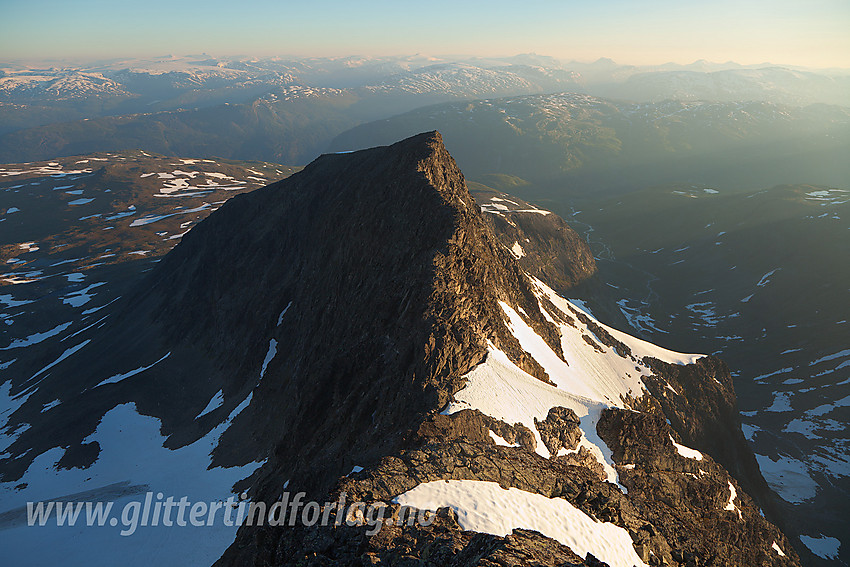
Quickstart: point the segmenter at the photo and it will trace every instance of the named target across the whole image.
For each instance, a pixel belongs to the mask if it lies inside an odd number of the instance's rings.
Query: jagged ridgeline
[[[190,231],[133,292],[115,303],[104,325],[80,333],[81,347],[32,382],[16,384],[20,392],[44,382],[12,417],[33,426],[20,434],[2,463],[5,481],[21,475],[36,456],[54,447],[65,448],[65,465],[84,466],[96,459],[100,448],[86,441],[103,415],[119,404],[134,402],[140,414],[159,417],[170,448],[188,445],[225,425],[213,454],[213,465],[233,466],[266,459],[254,476],[238,484],[256,501],[275,502],[284,491],[304,491],[310,501],[386,502],[392,520],[403,505],[440,511],[430,524],[388,522],[377,532],[355,517],[352,525],[243,526],[219,565],[339,565],[384,564],[493,565],[798,565],[789,540],[759,512],[772,516],[770,496],[741,433],[729,370],[715,357],[675,353],[611,329],[556,293],[595,273],[588,247],[552,214],[502,194],[478,194],[485,206],[477,205],[438,133],[432,131],[386,147],[323,156],[287,180],[235,197]],[[35,419],[54,391],[65,392],[62,405]],[[127,374],[128,361],[145,362],[142,371]],[[33,361],[35,374],[46,361]]]

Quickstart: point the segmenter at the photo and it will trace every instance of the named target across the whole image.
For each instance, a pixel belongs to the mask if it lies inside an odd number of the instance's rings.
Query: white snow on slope
[[[265,356],[260,373],[260,378],[263,378],[266,371],[268,365],[276,354],[277,350],[277,341],[274,339],[270,339],[269,345],[266,356]]]
[[[277,322],[278,326],[282,324],[283,318],[291,306],[292,305],[292,301],[290,301],[287,305],[282,311],[279,315]]]
[[[51,363],[44,367],[27,380],[24,384],[28,384],[38,377],[46,372],[61,362],[74,354],[87,345],[90,341],[90,339],[86,339],[85,341],[73,347],[67,349],[56,359]],[[27,389],[22,394],[29,391],[35,387],[38,383],[37,381],[35,384],[29,385]]]
[[[675,441],[671,435],[669,440],[671,440],[678,453],[682,456],[686,458],[697,460],[702,460],[703,456],[701,452],[698,451],[680,444]]]
[[[24,430],[10,431],[6,429],[9,417],[23,405],[29,397],[28,395],[24,396],[19,395],[13,396],[11,393],[12,384],[10,380],[0,385],[0,455],[5,455],[6,450],[17,438]]]
[[[620,485],[610,451],[595,430],[603,408],[623,405],[622,396],[640,396],[645,390],[641,377],[652,372],[641,360],[650,356],[672,364],[690,364],[703,356],[669,351],[600,324],[612,336],[632,349],[633,357],[620,355],[611,347],[604,345],[586,325],[576,318],[576,308],[538,280],[534,280],[540,300],[546,298],[560,311],[574,321],[576,327],[560,323],[558,313],[549,312],[541,301],[539,307],[543,316],[560,329],[563,360],[533,329],[514,308],[504,302],[500,302],[508,327],[523,349],[543,367],[552,383],[548,384],[531,376],[515,365],[506,354],[489,342],[486,359],[464,376],[466,383],[442,413],[449,414],[471,408],[510,424],[521,423],[535,435],[537,453],[546,459],[551,457],[534,423],[546,418],[550,409],[559,406],[572,409],[579,418],[582,435],[578,447],[586,447],[602,465],[608,481]],[[610,524],[612,531],[600,537],[599,525],[566,502],[512,489],[503,491],[497,484],[472,481],[452,481],[422,484],[397,499],[400,503],[428,509],[449,505],[456,509],[464,529],[503,535],[518,527],[537,530],[568,545],[581,555],[590,552],[612,565],[642,565],[626,532]],[[680,445],[676,449],[687,458],[702,459],[702,453]],[[499,445],[508,444],[491,431],[490,436]]]
[[[210,203],[204,203],[198,207],[190,209],[182,209],[177,212],[163,215],[150,215],[137,219],[130,223],[129,227],[135,227],[147,225],[176,215],[189,214],[206,210],[210,207]]]
[[[426,482],[393,499],[401,505],[434,511],[441,507],[451,507],[457,512],[459,525],[466,530],[505,536],[517,528],[535,530],[564,544],[583,557],[590,553],[613,567],[645,566],[636,553],[627,531],[611,523],[598,522],[562,498],[551,498],[513,488],[505,490],[495,482],[463,480]]]
[[[736,512],[739,518],[742,519],[742,513],[735,504],[734,501],[737,497],[737,493],[735,488],[733,484],[728,480],[728,487],[730,491],[730,496],[724,510],[729,511]]]
[[[754,454],[766,481],[772,490],[785,500],[793,504],[799,504],[814,497],[817,493],[818,485],[810,476],[808,466],[802,461],[783,455],[779,455],[776,460],[769,456]]]
[[[846,349],[839,352],[826,356],[817,359],[809,364],[811,366],[824,362],[829,361],[848,356],[850,356],[850,349]]]
[[[640,396],[645,390],[641,377],[652,372],[643,363],[620,355],[612,348],[601,344],[587,326],[576,319],[574,307],[538,280],[534,280],[539,297],[546,298],[558,309],[575,321],[576,327],[558,323],[553,315],[540,305],[543,315],[560,329],[564,360],[529,326],[518,312],[505,302],[500,302],[509,328],[520,344],[544,369],[553,385],[545,383],[529,375],[514,364],[504,352],[489,343],[487,358],[467,374],[465,387],[456,394],[443,413],[450,414],[466,409],[476,409],[487,415],[510,424],[521,423],[533,433],[537,443],[536,452],[545,458],[552,456],[544,445],[534,422],[545,420],[550,409],[559,406],[572,409],[579,418],[582,435],[579,446],[585,446],[602,465],[609,482],[619,484],[610,451],[595,431],[602,409],[614,406],[623,407],[622,396]],[[636,357],[653,356],[671,363],[685,364],[697,359],[702,355],[688,355],[672,352],[603,326],[609,332],[632,349]],[[692,458],[703,457],[697,452],[683,446],[684,454]],[[593,340],[597,348],[592,347],[585,339]]]
[[[781,557],[785,557],[786,555],[775,541],[774,541],[772,545],[772,549]]]
[[[632,336],[601,323],[592,316],[587,315],[616,339],[629,347],[636,358],[651,357],[672,364],[686,365],[691,364],[704,357],[704,354],[688,354],[672,351]],[[569,309],[571,302],[557,295],[554,291],[541,281],[535,278],[530,278],[536,287],[559,309],[568,314],[572,313]]]
[[[223,391],[219,390],[211,399],[206,407],[197,415],[195,419],[197,419],[207,414],[221,406],[224,402]]]
[[[0,348],[0,350],[6,350],[24,347],[39,343],[49,338],[58,334],[68,328],[73,322],[69,322],[67,323],[61,324],[50,330],[45,332],[32,334],[22,339],[14,339],[9,346]]]
[[[595,351],[586,345],[579,344],[577,349],[564,347],[573,345],[562,345],[567,362],[561,359],[551,348],[522,318],[519,314],[504,302],[499,302],[502,309],[508,317],[510,329],[524,350],[532,355],[535,360],[540,364],[558,388],[576,395],[597,401],[610,400],[611,395],[621,393],[618,384],[611,385],[603,383],[608,377],[608,368],[593,368],[594,358],[600,358]]]
[[[34,302],[34,300],[16,300],[12,294],[2,294],[0,297],[0,305],[3,305],[5,307],[17,307],[23,305]]]
[[[127,378],[134,376],[151,368],[169,356],[172,353],[169,351],[168,353],[150,365],[141,367],[127,372],[114,375],[99,382],[95,387],[101,386],[107,384],[119,382]]]
[[[234,483],[250,475],[259,463],[251,463],[241,467],[206,469],[210,462],[209,455],[227,425],[222,424],[196,443],[173,451],[164,448],[158,419],[138,415],[134,404],[128,403],[116,407],[106,414],[95,432],[86,441],[97,441],[103,449],[98,459],[89,469],[55,470],[54,465],[64,452],[56,447],[38,457],[21,480],[14,483],[0,483],[0,513],[25,507],[27,501],[74,500],[63,495],[107,488],[116,483],[126,483],[123,495],[108,491],[106,497],[90,496],[85,500],[114,502],[111,516],[119,520],[116,526],[85,527],[85,512],[75,526],[57,527],[55,519],[44,526],[26,527],[26,508],[22,510],[24,522],[5,525],[3,559],[16,565],[99,564],[97,558],[121,557],[122,566],[135,566],[180,564],[190,566],[209,565],[218,559],[235,537],[237,526],[227,526],[223,521],[223,509],[219,510],[212,526],[141,526],[130,536],[119,535],[126,526],[121,522],[123,507],[133,503],[143,503],[146,491],[163,493],[164,498],[173,497],[175,502],[186,496],[189,502],[223,502],[231,495],[230,490]],[[26,482],[28,486],[20,491],[12,488],[19,482]]]
[[[496,445],[510,447],[520,447],[520,444],[516,443],[510,443],[500,436],[491,430],[488,430],[489,435]]]
[[[765,274],[764,274],[756,285],[759,287],[764,287],[770,282],[770,278],[774,275],[779,268],[777,268]]]
[[[610,482],[617,483],[617,475],[608,449],[596,432],[596,424],[606,404],[576,395],[538,380],[517,367],[504,353],[490,345],[487,358],[466,375],[466,386],[455,394],[455,401],[449,403],[443,413],[449,415],[465,409],[476,409],[487,415],[510,424],[521,423],[533,433],[537,442],[536,452],[546,459],[552,456],[543,443],[539,433],[535,426],[534,419],[545,420],[550,408],[559,406],[572,409],[579,418],[583,434],[581,444],[587,447],[603,465]]]
[[[70,293],[63,297],[63,303],[68,304],[74,307],[80,307],[88,303],[96,294],[91,292],[91,290],[106,284],[106,282],[99,282],[90,285],[83,289]]]
[[[786,412],[793,411],[790,400],[794,392],[775,392],[773,402],[771,406],[764,410],[768,412]]]
[[[822,535],[815,537],[801,535],[800,539],[804,545],[812,551],[816,555],[824,559],[831,560],[838,559],[838,554],[841,543],[837,538],[830,537]]]
[[[584,339],[582,335],[594,337],[578,320],[579,330],[567,325],[560,325],[561,335],[561,346],[566,362],[559,357],[539,335],[507,304],[500,303],[504,312],[508,316],[510,328],[524,350],[531,354],[547,373],[551,381],[562,390],[600,402],[607,402],[615,405],[620,403],[620,396],[631,394],[637,396],[645,389],[632,360],[621,357],[610,348],[599,344],[606,352],[601,353],[592,348]]]

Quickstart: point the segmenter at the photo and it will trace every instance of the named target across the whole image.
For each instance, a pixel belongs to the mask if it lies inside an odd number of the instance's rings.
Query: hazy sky
[[[48,57],[91,57],[207,53],[214,55],[369,55],[430,54],[509,55],[532,52],[568,59],[591,60],[604,56],[622,63],[688,63],[700,58],[720,62],[731,60],[746,64],[766,62],[821,67],[850,67],[850,0],[676,0],[542,0],[514,1],[302,0],[298,2],[259,0],[0,0],[0,60]]]

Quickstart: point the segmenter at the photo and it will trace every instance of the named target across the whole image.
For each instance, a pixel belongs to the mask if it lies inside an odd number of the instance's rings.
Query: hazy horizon
[[[256,57],[344,57],[354,55],[373,57],[423,53],[437,57],[465,53],[484,58],[530,53],[549,55],[563,61],[592,62],[604,56],[624,65],[690,64],[696,61],[735,62],[743,66],[769,64],[816,68],[850,68],[850,3],[839,0],[818,0],[807,2],[757,0],[746,2],[722,0],[709,6],[657,0],[637,4],[623,0],[590,3],[564,0],[535,0],[520,7],[505,1],[460,3],[436,0],[426,8],[376,0],[355,4],[326,0],[308,5],[254,0],[236,4],[222,0],[171,2],[152,0],[143,4],[111,3],[100,0],[83,0],[76,2],[6,0],[0,30],[0,52],[5,60],[84,60],[158,57],[168,53],[241,53]]]
[[[5,64],[24,66],[42,64],[52,64],[75,65],[83,67],[113,64],[125,61],[132,62],[165,62],[168,57],[177,60],[206,57],[225,61],[256,60],[339,60],[359,58],[377,60],[386,59],[431,60],[435,62],[450,61],[503,60],[522,57],[536,57],[556,59],[562,65],[572,64],[589,65],[604,60],[610,61],[619,66],[649,69],[671,66],[683,67],[694,66],[701,64],[718,69],[733,68],[757,68],[778,67],[816,71],[831,71],[850,72],[850,63],[846,66],[820,66],[793,64],[782,61],[765,61],[750,63],[744,63],[734,60],[716,61],[703,58],[687,61],[660,60],[644,63],[635,63],[616,59],[605,54],[590,58],[558,57],[545,53],[510,53],[493,55],[467,54],[395,53],[382,53],[368,54],[355,52],[323,55],[311,55],[284,53],[278,54],[186,52],[188,53],[145,53],[134,55],[103,57],[92,56],[42,57],[28,57],[0,59],[0,66]]]

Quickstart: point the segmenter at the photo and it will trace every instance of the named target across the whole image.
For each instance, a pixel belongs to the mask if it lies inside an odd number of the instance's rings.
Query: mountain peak
[[[603,325],[528,272],[520,261],[534,244],[527,232],[542,232],[539,242],[563,238],[562,225],[547,236],[540,220],[552,214],[499,193],[478,207],[439,133],[432,130],[391,145],[345,154],[326,154],[286,180],[232,198],[183,237],[134,290],[101,314],[102,325],[81,328],[73,346],[51,364],[35,363],[26,401],[12,417],[33,427],[21,431],[0,463],[6,479],[19,478],[35,458],[53,448],[63,449],[62,467],[86,467],[100,456],[95,433],[106,414],[131,401],[139,414],[160,418],[166,447],[174,449],[215,437],[211,466],[263,465],[241,484],[255,501],[275,502],[283,490],[302,491],[318,501],[345,493],[364,502],[425,507],[432,495],[440,508],[477,509],[502,519],[500,526],[461,523],[457,514],[445,515],[436,526],[391,526],[367,542],[373,558],[390,560],[401,546],[429,551],[435,537],[435,557],[491,555],[494,563],[517,564],[516,557],[537,555],[577,564],[644,565],[652,555],[668,563],[697,554],[702,565],[714,557],[730,564],[749,564],[778,544],[791,553],[787,543],[715,459],[733,462],[747,446],[734,419],[734,400],[728,368],[714,357],[670,352]],[[332,547],[339,564],[353,564],[364,556],[363,526],[307,526],[268,532],[266,527],[245,526],[219,564],[288,563]],[[740,550],[713,536],[721,530],[748,543]],[[522,522],[492,508],[496,497],[503,510],[530,510]],[[495,233],[505,223],[515,228],[504,242]],[[54,397],[66,401],[41,413]],[[485,540],[467,539],[476,530]]]

